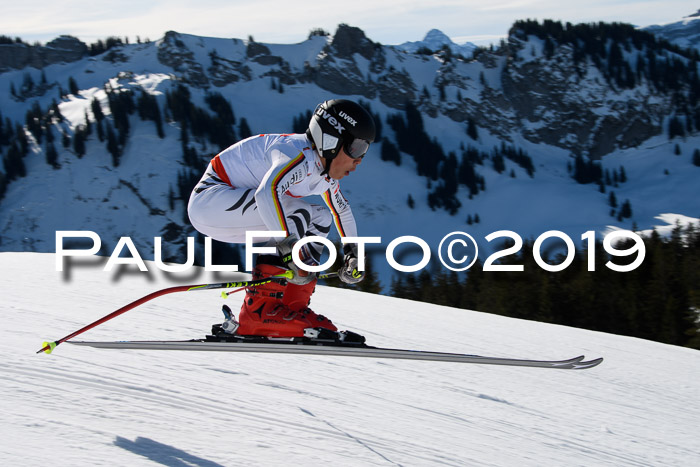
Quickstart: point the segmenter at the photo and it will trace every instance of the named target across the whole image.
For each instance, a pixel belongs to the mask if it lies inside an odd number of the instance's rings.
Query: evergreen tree
[[[365,277],[361,282],[357,284],[355,288],[360,291],[369,293],[378,294],[382,293],[382,287],[381,283],[378,279],[378,276],[375,270],[372,266],[373,261],[371,256],[367,255],[365,258]]]
[[[8,183],[6,175],[2,172],[0,172],[0,201],[3,199],[6,192]]]
[[[499,154],[494,154],[492,157],[492,161],[494,170],[500,174],[504,172],[505,170],[505,164],[503,156]]]
[[[463,153],[458,169],[457,177],[460,184],[466,186],[469,190],[471,196],[478,194],[479,190],[479,177],[474,166],[476,162],[480,160],[478,151],[470,147]]]
[[[165,135],[163,126],[163,122],[161,114],[160,109],[156,101],[155,105],[152,111],[152,119],[156,126],[156,131],[159,138],[164,139]]]
[[[50,125],[46,127],[45,132],[46,140],[48,143],[52,143],[55,141],[55,137],[53,132],[52,130],[52,126]]]
[[[137,102],[137,106],[139,115],[142,120],[150,120],[155,123],[157,135],[162,139],[165,137],[160,109],[156,97],[152,95],[144,90],[143,89]]]
[[[600,164],[588,159],[588,161],[584,160],[582,155],[579,154],[575,157],[573,178],[580,184],[586,184],[595,182],[598,183],[603,179],[603,170]],[[614,170],[614,179],[617,179],[617,172]]]
[[[86,109],[84,116],[85,118],[85,129],[86,133],[88,136],[91,135],[92,131],[92,126]]]
[[[98,121],[96,125],[98,138],[100,142],[104,142],[105,140],[105,135],[103,121]]]
[[[70,93],[76,96],[79,94],[79,88],[77,83],[75,79],[71,76],[68,81],[68,85]]]
[[[219,93],[208,93],[205,99],[209,107],[215,114],[219,118],[226,124],[230,125],[234,125],[236,121],[232,106],[224,96]]]
[[[398,148],[386,137],[382,139],[382,144],[380,156],[381,160],[386,161],[394,162],[397,166],[401,166],[401,156]]]
[[[26,176],[26,168],[23,159],[22,149],[13,141],[9,147],[7,153],[3,159],[5,170],[5,174],[7,178],[7,182]]]
[[[30,73],[24,73],[23,78],[23,82],[21,87],[20,92],[22,96],[30,96],[34,90],[35,84],[32,77]]]
[[[100,103],[95,97],[91,102],[91,110],[95,119],[97,122],[101,122],[104,118],[104,114]]]
[[[312,110],[308,110],[298,116],[293,118],[292,131],[297,134],[303,134],[306,130],[312,117]]]
[[[28,130],[34,137],[41,145],[44,132],[42,121],[43,116],[39,104],[35,101],[27,112],[25,116],[25,123]]]
[[[51,117],[52,123],[55,123],[56,121],[61,122],[65,120],[64,116],[62,114],[58,105],[57,101],[54,99],[50,107],[50,111],[49,113]]]
[[[87,136],[82,126],[83,125],[79,125],[75,132],[73,139],[73,147],[76,154],[78,158],[82,158],[86,152],[86,148],[85,143]]]
[[[669,128],[668,132],[670,140],[676,137],[685,137],[685,130],[683,125],[678,117],[674,115],[674,116],[670,118],[669,123]]]
[[[477,127],[474,121],[470,116],[468,119],[467,125],[467,129],[466,131],[468,136],[473,140],[478,140],[478,132]]]
[[[119,143],[114,131],[111,125],[106,121],[107,145],[107,151],[111,154],[112,158],[112,163],[114,167],[118,167],[120,163],[121,151]]]
[[[394,297],[401,298],[407,298],[408,294],[407,288],[404,282],[403,275],[401,274],[397,274],[392,276],[392,280],[390,288],[390,295]]]
[[[620,166],[619,170],[620,176],[620,182],[622,183],[626,183],[627,181],[627,177],[626,172],[624,166]]]
[[[175,195],[171,185],[169,187],[168,198],[170,211],[174,211],[175,209]]]
[[[241,118],[239,124],[238,132],[239,134],[239,138],[242,140],[250,137],[254,135],[253,134],[247,122],[246,118]]]
[[[46,162],[50,165],[55,169],[61,168],[57,161],[58,159],[58,154],[56,148],[52,142],[47,142],[46,149]]]
[[[619,215],[623,218],[631,218],[632,216],[632,211],[631,204],[629,200],[625,200],[621,207]]]
[[[19,145],[19,149],[22,156],[26,156],[28,154],[29,146],[29,142],[26,134],[23,128],[20,124],[16,124],[15,133],[15,141],[17,141]]]

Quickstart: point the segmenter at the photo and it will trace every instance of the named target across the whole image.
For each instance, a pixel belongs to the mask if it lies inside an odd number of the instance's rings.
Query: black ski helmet
[[[367,152],[370,143],[374,141],[376,133],[374,120],[368,111],[356,103],[345,99],[327,100],[317,106],[312,116],[306,134],[315,145],[320,155],[331,162],[339,153],[342,147],[351,158],[360,158]],[[328,163],[325,173],[330,168]]]

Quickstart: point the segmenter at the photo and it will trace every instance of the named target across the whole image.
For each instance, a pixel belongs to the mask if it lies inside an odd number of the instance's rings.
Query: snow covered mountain
[[[584,232],[636,227],[646,230],[680,220],[696,220],[700,211],[694,151],[700,146],[692,87],[693,59],[674,51],[658,50],[632,35],[634,28],[620,30],[624,42],[599,48],[595,32],[583,27],[569,31],[523,21],[514,26],[506,46],[494,52],[484,50],[472,59],[410,53],[370,41],[361,30],[342,24],[332,36],[314,34],[300,44],[262,44],[250,40],[206,38],[171,32],[155,43],[118,44],[88,57],[78,43],[67,38],[37,50],[21,44],[0,44],[2,63],[16,63],[0,75],[1,105],[3,172],[0,182],[0,250],[54,252],[56,230],[92,230],[102,236],[104,253],[109,255],[121,236],[131,236],[144,258],[153,258],[155,236],[164,236],[165,258],[184,262],[186,238],[195,235],[184,214],[188,193],[209,158],[234,139],[217,140],[205,131],[215,127],[211,96],[220,96],[232,106],[236,123],[225,123],[225,135],[243,135],[243,117],[251,132],[293,132],[295,122],[322,100],[340,96],[364,101],[382,124],[382,144],[374,144],[357,173],[343,181],[343,191],[352,204],[362,235],[382,236],[384,246],[399,235],[419,235],[434,249],[449,232],[467,229],[489,253],[488,233],[511,229],[527,240],[550,230],[561,230],[578,242]],[[396,119],[407,122],[411,107],[420,113],[421,152],[405,142]],[[573,179],[579,161],[600,168],[600,183],[581,184]],[[162,115],[160,131],[154,117],[137,111],[135,102],[150,95]],[[474,171],[474,186],[454,182],[455,166]],[[401,164],[380,159],[384,145],[399,145]],[[611,192],[632,205],[631,217],[621,217],[621,208],[610,205]],[[391,270],[379,251],[375,264],[387,288]],[[132,110],[119,108],[120,98],[131,94]],[[677,122],[681,133],[669,138],[668,130]],[[184,98],[190,117],[181,116]],[[627,182],[617,178],[624,166]],[[580,41],[572,41],[569,33],[579,34]],[[658,73],[671,66],[674,73]]]
[[[173,277],[103,273],[99,264],[74,265],[68,277],[55,272],[53,254],[0,253],[2,312],[0,383],[0,462],[4,465],[313,465],[497,465],[501,466],[592,465],[601,466],[692,465],[700,456],[696,427],[700,414],[700,352],[641,340],[319,286],[312,305],[345,328],[359,330],[375,345],[460,352],[509,357],[558,358],[584,354],[606,358],[602,365],[591,370],[571,371],[363,359],[218,353],[97,350],[63,344],[50,355],[35,355],[42,341],[59,338],[143,295],[174,284]],[[186,339],[203,336],[211,323],[220,322],[221,297],[213,290],[164,296],[83,334],[85,340],[144,339]],[[227,302],[234,308],[241,300],[234,294]],[[182,280],[207,282],[201,274]],[[38,285],[45,300],[37,299]]]
[[[422,41],[415,41],[405,42],[395,47],[410,53],[415,53],[424,50],[434,53],[446,46],[456,55],[461,55],[465,57],[470,57],[473,52],[477,47],[476,45],[468,42],[460,45],[455,43],[444,33],[437,29],[430,29]]]
[[[678,21],[661,25],[654,25],[643,28],[644,30],[661,37],[683,48],[694,48],[700,50],[700,9],[696,13],[689,15]]]

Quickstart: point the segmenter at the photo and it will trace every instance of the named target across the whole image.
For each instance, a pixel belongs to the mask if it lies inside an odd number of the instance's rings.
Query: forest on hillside
[[[700,349],[700,224],[685,227],[677,226],[669,237],[664,237],[655,232],[643,239],[646,255],[641,265],[630,272],[615,272],[604,265],[609,261],[618,264],[626,264],[619,258],[613,259],[603,252],[602,245],[596,243],[595,272],[588,271],[588,250],[578,249],[571,265],[561,272],[547,272],[536,264],[533,254],[533,242],[526,242],[517,254],[504,257],[508,264],[524,265],[524,272],[485,272],[479,260],[467,273],[449,273],[443,269],[399,276],[392,281],[390,294],[398,297],[455,307],[636,337],[682,346]],[[550,264],[559,264],[563,261],[561,257],[544,258]]]

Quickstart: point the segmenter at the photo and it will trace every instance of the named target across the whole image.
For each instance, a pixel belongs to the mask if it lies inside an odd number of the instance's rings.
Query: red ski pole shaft
[[[289,278],[289,274],[280,275],[253,281],[218,283],[212,284],[194,285],[171,287],[154,292],[130,303],[86,326],[54,342],[43,342],[44,347],[35,353],[39,354],[43,352],[51,353],[56,346],[81,334],[120,315],[157,297],[171,293],[198,290],[254,286],[263,284],[271,281],[277,278]]]

